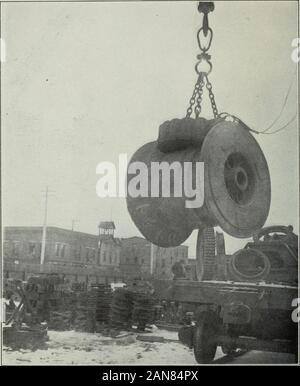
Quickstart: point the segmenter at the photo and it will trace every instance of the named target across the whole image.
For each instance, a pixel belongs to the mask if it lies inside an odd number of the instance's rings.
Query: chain
[[[196,97],[198,93],[199,84],[197,83],[196,82],[192,96],[190,99],[189,104],[189,106],[186,113],[186,117],[189,118],[191,115],[193,111],[193,106],[195,103]]]
[[[213,113],[214,114],[214,118],[218,118],[219,116],[218,111],[215,100],[214,94],[212,90],[212,85],[210,81],[209,82],[208,77],[209,76],[205,75],[206,81],[206,87],[208,91],[210,100]]]
[[[192,96],[190,99],[186,114],[187,118],[191,117],[194,107],[195,119],[199,118],[201,111],[201,105],[204,85],[206,81],[206,87],[208,91],[211,104],[214,116],[216,119],[219,116],[213,92],[212,91],[212,86],[209,80],[208,81],[208,76],[212,69],[212,65],[210,60],[211,56],[207,52],[211,45],[213,34],[213,32],[208,23],[208,13],[214,11],[214,4],[211,2],[200,2],[198,6],[199,13],[203,13],[203,17],[202,26],[198,31],[197,36],[200,52],[197,56],[198,61],[195,66],[195,69],[198,75],[198,79],[194,88]]]
[[[193,111],[193,107],[194,107],[195,117],[198,118],[200,114],[201,110],[201,106],[202,98],[204,83],[203,78],[203,74],[200,74],[194,88],[194,90],[189,102],[189,106],[186,113],[186,117],[189,118],[191,117]]]
[[[200,116],[201,110],[201,101],[202,103],[203,88],[204,86],[203,75],[199,81],[198,95],[196,101],[196,105],[194,109],[195,115],[196,119],[197,118]]]

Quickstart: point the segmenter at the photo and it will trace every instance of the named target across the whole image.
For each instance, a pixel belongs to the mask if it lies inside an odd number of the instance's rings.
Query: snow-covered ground
[[[136,334],[132,334],[114,339],[102,336],[101,334],[93,334],[80,332],[70,331],[59,332],[55,331],[49,331],[49,340],[47,343],[47,349],[33,351],[27,350],[13,351],[4,346],[2,359],[4,365],[28,365],[32,364],[43,365],[54,365],[81,364],[85,365],[118,364],[155,364],[159,365],[168,364],[197,365],[194,358],[193,351],[178,342],[168,342],[162,343],[154,342],[144,342],[136,339]],[[291,355],[271,353],[264,353],[256,351],[252,351],[241,357],[235,359],[232,363],[290,363],[295,359]],[[150,336],[162,336],[167,339],[177,340],[177,333],[156,329],[151,333],[145,335]],[[222,357],[221,349],[218,349],[216,359]]]
[[[47,343],[47,349],[32,351],[28,350],[12,351],[8,347],[3,347],[3,364],[82,364],[86,365],[109,364],[172,364],[176,363],[189,364],[195,364],[193,352],[178,342],[158,343],[159,342],[151,343],[136,340],[136,334],[128,335],[121,338],[114,339],[102,336],[101,334],[93,334],[80,332],[70,331],[59,332],[55,331],[48,331],[49,339]],[[162,336],[171,339],[177,339],[177,333],[157,330],[149,335]]]

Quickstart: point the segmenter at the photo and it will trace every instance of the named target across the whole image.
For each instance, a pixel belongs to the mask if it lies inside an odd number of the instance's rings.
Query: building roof
[[[95,234],[87,233],[74,230],[68,229],[52,226],[47,226],[47,232],[55,231],[56,232],[67,233],[80,235],[93,237],[97,238],[99,237]],[[44,227],[38,226],[5,226],[4,228],[4,232],[7,231],[22,231],[22,232],[26,231],[30,232],[31,231],[38,231],[42,232],[43,228]]]
[[[116,229],[115,225],[113,221],[102,221],[98,226],[98,228],[107,229]]]

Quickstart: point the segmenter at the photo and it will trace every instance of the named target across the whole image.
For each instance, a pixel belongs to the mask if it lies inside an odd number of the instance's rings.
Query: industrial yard
[[[299,185],[298,164],[299,110],[296,69],[300,59],[300,38],[295,38],[299,24],[297,2],[262,2],[258,8],[256,1],[180,2],[157,1],[143,2],[21,2],[1,4],[1,23],[3,17],[3,87],[2,142],[3,208],[1,304],[1,365],[87,365],[131,365],[184,366],[258,364],[299,364],[299,334],[300,312],[299,283]]]
[[[3,364],[32,365],[37,364],[41,365],[45,364],[56,365],[78,364],[87,365],[122,364],[153,364],[161,365],[165,364],[192,365],[196,364],[192,350],[189,349],[178,342],[159,343],[157,342],[152,343],[140,341],[136,339],[136,334],[126,335],[126,336],[114,339],[102,336],[101,334],[93,334],[71,331],[58,332],[56,331],[49,331],[49,340],[43,350],[39,349],[35,351],[23,349],[16,351],[11,350],[7,347],[3,347]],[[292,354],[265,353],[258,351],[252,351],[234,359],[230,360],[226,359],[219,347],[215,360],[220,363],[233,363],[237,364],[248,363],[293,363],[294,359]],[[154,335],[174,340],[178,339],[176,332],[155,329],[152,333],[147,335]]]

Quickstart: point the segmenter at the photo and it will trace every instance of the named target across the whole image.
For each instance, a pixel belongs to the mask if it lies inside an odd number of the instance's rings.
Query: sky
[[[116,222],[116,237],[141,235],[129,217],[124,198],[99,198],[96,194],[96,165],[103,161],[117,162],[119,154],[126,153],[129,157],[142,145],[157,138],[159,125],[166,120],[184,116],[196,79],[194,68],[198,51],[196,34],[201,22],[196,2],[162,2],[68,3],[1,3],[2,38],[5,43],[5,60],[2,64],[1,82],[2,110],[2,220],[4,226],[38,226],[43,224],[44,206],[43,190],[49,185],[48,224],[69,229],[76,218],[75,230],[96,234],[98,222],[112,219]],[[273,129],[281,127],[296,113],[298,107],[296,65],[291,59],[292,41],[297,35],[297,1],[246,2],[217,1],[209,20],[214,33],[211,49],[213,68],[210,78],[219,110],[235,114],[255,130],[262,130],[269,126],[279,113],[290,84],[291,91],[282,115]],[[295,120],[288,128],[276,134],[256,136],[269,165],[272,188],[271,210],[266,225],[291,224],[298,230],[298,128]],[[244,245],[245,241],[226,236],[227,251],[232,252]],[[195,256],[196,231],[184,244],[189,245],[189,256]],[[212,116],[204,93],[203,116],[207,118]]]

